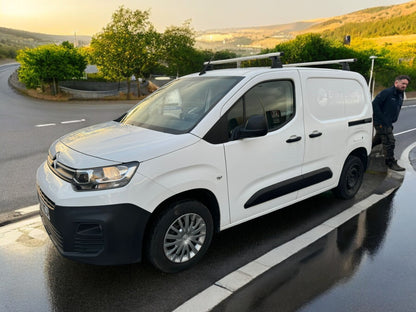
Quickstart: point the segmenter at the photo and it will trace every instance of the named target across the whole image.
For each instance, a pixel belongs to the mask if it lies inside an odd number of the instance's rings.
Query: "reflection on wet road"
[[[408,170],[402,187],[390,198],[378,204],[370,210],[373,221],[368,231],[368,241],[365,246],[368,250],[364,255],[358,270],[353,277],[334,288],[305,307],[302,311],[329,311],[335,309],[339,311],[416,311],[416,245],[415,241],[416,235],[416,211],[414,190],[416,189],[416,173]]]
[[[259,278],[216,307],[213,311],[348,311],[416,311],[416,261],[416,245],[413,241],[416,237],[416,208],[414,204],[414,192],[416,184],[416,173],[408,169],[403,185],[398,191],[359,215],[281,264]]]

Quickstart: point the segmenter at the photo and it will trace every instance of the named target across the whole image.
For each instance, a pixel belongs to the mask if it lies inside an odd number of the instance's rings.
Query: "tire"
[[[343,167],[340,178],[338,186],[333,190],[336,196],[342,199],[350,199],[354,197],[357,193],[362,183],[364,174],[364,166],[360,158],[351,154],[347,159]]]
[[[205,254],[211,242],[213,234],[213,223],[212,216],[207,207],[199,201],[191,200],[187,200],[174,203],[167,208],[156,220],[151,228],[147,253],[148,260],[157,268],[162,271],[168,273],[175,273],[189,268],[197,263]]]

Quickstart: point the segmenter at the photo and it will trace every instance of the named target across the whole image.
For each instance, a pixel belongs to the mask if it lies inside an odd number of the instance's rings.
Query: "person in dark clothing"
[[[410,77],[406,75],[401,75],[396,78],[392,87],[385,89],[378,94],[372,102],[373,108],[373,120],[376,134],[373,140],[373,146],[382,143],[385,157],[386,165],[391,169],[397,171],[404,171],[405,169],[397,164],[397,161],[394,157],[395,139],[393,133],[393,124],[397,121],[402,105],[404,97],[404,92],[410,82]]]

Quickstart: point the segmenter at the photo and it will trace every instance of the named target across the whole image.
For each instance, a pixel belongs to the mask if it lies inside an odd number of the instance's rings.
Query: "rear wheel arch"
[[[353,150],[349,155],[349,156],[353,155],[357,157],[362,161],[364,168],[364,170],[366,170],[368,166],[369,158],[367,152],[367,150],[363,147]]]
[[[363,179],[364,173],[366,169],[367,163],[367,156],[364,148],[364,155],[361,150],[357,150],[350,154],[346,159],[343,165],[339,180],[337,187],[333,189],[334,194],[338,197],[344,199],[350,199],[354,197],[358,191],[361,186]]]

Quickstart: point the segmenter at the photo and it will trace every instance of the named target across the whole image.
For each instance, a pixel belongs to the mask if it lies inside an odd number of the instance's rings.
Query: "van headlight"
[[[125,163],[118,165],[102,167],[87,169],[81,169],[75,170],[73,177],[73,183],[77,191],[100,190],[116,188],[122,187],[128,184],[138,167],[139,163],[137,162],[132,162],[130,163]]]

